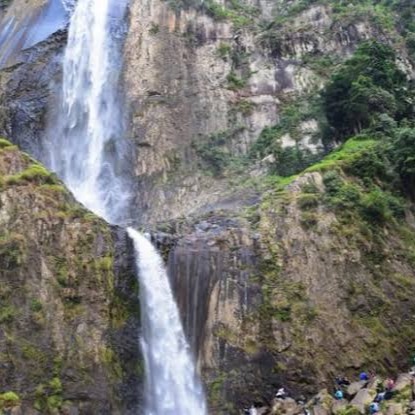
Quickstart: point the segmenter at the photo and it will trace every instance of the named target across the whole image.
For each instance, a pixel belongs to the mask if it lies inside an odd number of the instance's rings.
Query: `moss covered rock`
[[[138,318],[137,289],[127,237],[121,230],[113,229],[75,202],[72,196],[50,172],[6,141],[0,140],[0,312],[0,404],[5,407],[20,403],[25,407],[37,409],[41,414],[60,413],[66,406],[75,407],[82,413],[127,414],[130,408],[137,407],[138,394],[133,390],[138,387],[141,374],[136,368],[141,366],[138,350]]]

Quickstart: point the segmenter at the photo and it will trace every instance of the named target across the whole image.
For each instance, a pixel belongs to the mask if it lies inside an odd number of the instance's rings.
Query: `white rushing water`
[[[202,386],[197,376],[188,345],[186,341],[178,310],[174,300],[169,281],[163,262],[157,251],[148,239],[133,229],[129,228],[128,233],[133,240],[135,248],[138,253],[137,264],[138,272],[140,276],[141,304],[143,315],[143,333],[142,346],[145,362],[147,376],[146,395],[146,415],[206,415],[206,406]]]
[[[49,133],[53,144],[50,159],[51,168],[59,175],[81,203],[100,216],[112,223],[119,223],[126,210],[130,195],[124,183],[123,177],[119,174],[122,163],[120,152],[121,137],[123,132],[118,89],[121,66],[120,62],[121,58],[117,36],[112,30],[112,13],[121,17],[120,7],[111,5],[117,0],[78,0],[70,21],[68,40],[63,62],[63,80],[62,95],[57,124]]]
[[[120,71],[120,44],[110,29],[115,17],[123,17],[123,0],[77,0],[70,23],[68,42],[64,57],[63,90],[56,131],[52,128],[49,134],[51,143],[50,165],[64,181],[78,200],[91,210],[111,223],[121,223],[121,218],[128,216],[125,212],[130,199],[128,188],[119,166],[125,164],[118,149],[122,147],[122,127],[117,90]],[[178,311],[162,261],[156,250],[146,238],[130,228],[128,232],[135,245],[140,286],[140,297],[142,312],[143,337],[141,341],[146,368],[145,415],[206,415],[206,406],[202,386],[195,369],[181,323]]]

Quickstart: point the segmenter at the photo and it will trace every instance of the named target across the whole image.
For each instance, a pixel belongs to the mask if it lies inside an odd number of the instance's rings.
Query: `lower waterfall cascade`
[[[142,345],[147,375],[146,400],[147,415],[206,415],[206,406],[202,386],[197,377],[190,353],[190,349],[186,341],[178,310],[172,292],[169,281],[162,259],[155,248],[147,238],[129,227],[128,232],[133,241],[137,254],[137,270],[140,277],[141,300],[143,332]]]
[[[63,62],[63,88],[57,124],[59,128],[58,140],[51,143],[50,166],[66,184],[78,200],[93,212],[114,224],[120,224],[130,197],[127,187],[118,173],[117,164],[121,165],[123,161],[116,149],[121,146],[122,132],[118,124],[120,113],[117,93],[120,68],[115,66],[114,57],[122,58],[117,49],[118,43],[111,34],[111,26],[114,22],[114,15],[109,16],[114,7],[118,10],[117,17],[122,16],[115,0],[78,0],[70,21],[68,40]],[[141,344],[146,366],[145,405],[145,415],[206,415],[206,405],[202,385],[198,377],[184,333],[179,314],[161,258],[150,242],[131,227],[127,232],[135,244],[138,277],[141,289],[140,297],[142,313],[143,336]]]

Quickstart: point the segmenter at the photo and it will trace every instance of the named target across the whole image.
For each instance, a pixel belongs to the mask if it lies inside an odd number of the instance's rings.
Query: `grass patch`
[[[356,158],[360,156],[363,152],[376,147],[377,141],[366,137],[356,137],[348,140],[339,148],[327,156],[321,161],[306,169],[305,172],[327,172],[325,171],[341,168],[345,164],[352,161]]]
[[[44,167],[38,164],[32,164],[26,169],[18,174],[6,177],[6,184],[11,185],[20,185],[28,183],[44,184],[48,184],[52,185],[54,184],[58,184],[58,180],[57,180],[55,175],[50,172]]]

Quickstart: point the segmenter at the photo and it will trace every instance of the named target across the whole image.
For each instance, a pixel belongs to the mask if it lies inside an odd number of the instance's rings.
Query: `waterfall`
[[[57,124],[49,133],[51,144],[50,166],[63,180],[79,201],[95,213],[112,223],[120,223],[126,211],[130,195],[121,171],[123,164],[122,155],[127,153],[123,149],[123,121],[118,90],[122,59],[116,30],[120,25],[119,21],[112,25],[112,17],[122,16],[126,6],[125,1],[103,0],[78,0],[70,21],[67,45],[63,61],[63,84]]]
[[[77,0],[70,22],[67,47],[64,55],[62,95],[56,125],[49,130],[50,166],[63,180],[82,204],[111,223],[120,224],[125,217],[130,196],[122,169],[126,152],[123,140],[122,120],[118,90],[122,57],[116,30],[124,14],[126,3],[121,0]],[[146,238],[130,228],[128,232],[135,245],[141,296],[143,336],[141,343],[146,367],[146,415],[206,415],[206,406],[202,387],[197,375],[184,334],[178,311],[162,261],[156,250]]]
[[[167,274],[160,256],[149,240],[129,227],[128,232],[133,241],[137,254],[137,270],[140,277],[141,303],[143,318],[143,329],[142,348],[144,356],[147,376],[146,395],[146,415],[206,415],[206,408],[202,386],[196,374],[189,347],[186,341],[178,310],[172,293]]]

